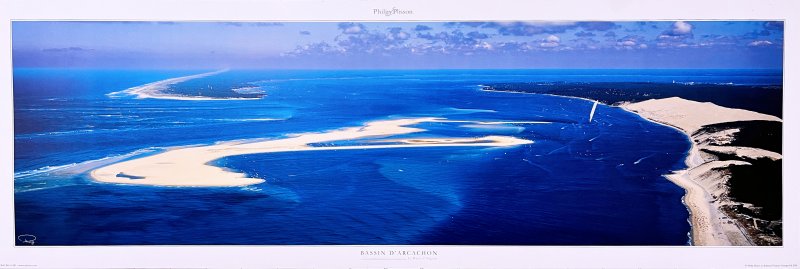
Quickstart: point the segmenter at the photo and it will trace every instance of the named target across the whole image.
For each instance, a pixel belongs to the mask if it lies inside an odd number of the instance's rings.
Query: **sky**
[[[12,61],[15,68],[23,67],[171,69],[251,68],[268,69],[462,69],[530,68],[782,68],[784,43],[783,22],[772,21],[518,21],[402,22],[149,22],[13,21],[12,26]]]

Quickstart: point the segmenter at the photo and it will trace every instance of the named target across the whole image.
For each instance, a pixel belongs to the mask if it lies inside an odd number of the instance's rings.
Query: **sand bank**
[[[712,103],[697,102],[675,97],[662,99],[654,99],[636,103],[623,104],[621,107],[652,121],[673,127],[685,133],[690,139],[692,146],[686,159],[687,169],[677,171],[665,177],[686,190],[684,201],[691,214],[690,221],[692,225],[692,244],[697,245],[706,245],[721,246],[732,245],[737,246],[753,244],[741,227],[733,220],[720,211],[720,207],[726,202],[716,198],[727,194],[726,175],[716,169],[733,165],[750,165],[746,162],[732,161],[720,161],[710,157],[700,151],[719,152],[755,159],[762,157],[773,159],[781,159],[780,154],[760,149],[740,147],[711,145],[707,143],[698,143],[698,141],[715,141],[715,143],[724,144],[732,139],[732,134],[739,130],[732,130],[711,134],[697,134],[698,138],[694,134],[704,126],[718,123],[759,120],[770,121],[782,121],[777,117],[740,109],[733,109],[719,106]]]
[[[256,100],[261,98],[221,98],[197,96],[190,96],[171,94],[163,92],[166,90],[172,85],[191,80],[210,76],[226,72],[229,70],[227,69],[193,75],[167,79],[142,85],[134,87],[121,91],[109,93],[107,96],[114,97],[130,95],[140,99],[149,98],[175,100]]]
[[[208,164],[213,161],[225,157],[237,155],[278,152],[328,150],[342,150],[419,147],[496,147],[513,146],[532,143],[533,141],[503,136],[491,136],[475,138],[445,138],[401,139],[389,141],[378,140],[373,142],[390,142],[394,144],[378,144],[346,146],[312,146],[308,144],[367,138],[373,137],[377,138],[425,131],[424,129],[408,127],[415,124],[443,120],[439,118],[415,118],[369,122],[361,127],[346,128],[327,132],[298,134],[288,138],[255,142],[232,142],[206,146],[181,148],[142,158],[125,161],[96,169],[90,173],[91,177],[99,182],[164,186],[242,186],[263,183],[263,179],[249,177],[242,173],[233,172]]]

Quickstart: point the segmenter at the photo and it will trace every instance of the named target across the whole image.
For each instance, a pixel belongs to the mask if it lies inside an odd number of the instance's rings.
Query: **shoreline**
[[[702,147],[693,138],[694,134],[704,126],[713,124],[749,120],[783,121],[776,117],[745,110],[728,108],[715,105],[711,103],[704,103],[673,97],[674,98],[653,99],[635,103],[624,103],[616,106],[635,114],[646,120],[672,128],[683,133],[689,141],[691,146],[684,161],[687,167],[663,176],[684,190],[683,202],[690,214],[689,220],[691,228],[690,235],[690,241],[692,245],[701,246],[742,246],[755,245],[749,235],[736,221],[719,209],[721,205],[713,196],[710,191],[699,182],[704,172],[735,164],[736,161],[721,161],[705,159],[700,152]],[[702,115],[691,111],[704,111]]]
[[[630,110],[621,105],[619,107],[628,112],[633,113],[648,121],[674,129],[684,134],[686,139],[690,142],[690,147],[684,161],[686,168],[672,171],[668,174],[662,175],[669,181],[683,189],[685,193],[682,198],[682,202],[689,213],[690,232],[689,241],[692,246],[735,246],[733,240],[726,238],[721,238],[718,236],[724,234],[720,221],[711,221],[714,220],[720,220],[724,214],[717,209],[713,204],[713,199],[709,193],[701,186],[690,177],[689,171],[704,164],[702,157],[699,156],[698,146],[689,133],[678,127],[665,122],[658,121],[645,117],[638,113]],[[747,242],[747,245],[754,245],[745,233],[741,232],[740,236],[736,234],[731,235],[738,238],[737,242]],[[737,224],[737,229],[741,231]]]
[[[426,122],[437,122],[445,119],[439,118],[407,118],[393,120],[371,121],[360,127],[351,127],[316,133],[303,133],[279,139],[269,140],[260,140],[252,142],[231,141],[212,145],[180,148],[145,157],[115,163],[95,169],[90,172],[90,178],[99,182],[138,185],[200,187],[227,187],[252,185],[265,182],[260,178],[248,177],[246,174],[232,171],[211,164],[213,161],[230,156],[279,152],[334,150],[359,150],[397,148],[442,147],[507,147],[534,143],[532,141],[509,136],[459,137],[439,137],[408,139],[373,140],[369,142],[389,143],[391,144],[316,147],[310,145],[316,143],[371,138],[382,138],[397,135],[423,132],[427,130],[408,126]]]

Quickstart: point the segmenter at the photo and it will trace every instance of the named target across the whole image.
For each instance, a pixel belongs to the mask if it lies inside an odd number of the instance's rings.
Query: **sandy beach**
[[[693,245],[720,246],[740,246],[753,244],[744,231],[735,221],[720,211],[720,207],[727,202],[716,198],[728,193],[725,185],[726,175],[714,169],[737,165],[749,165],[749,163],[737,161],[720,161],[701,151],[720,152],[753,158],[763,157],[775,160],[781,158],[780,154],[761,149],[729,146],[716,146],[697,142],[712,139],[716,141],[730,141],[733,132],[729,131],[712,134],[696,134],[705,125],[729,122],[758,120],[767,121],[782,121],[777,117],[740,109],[732,109],[713,104],[693,101],[674,97],[662,99],[654,99],[636,103],[623,104],[621,107],[652,121],[673,127],[685,133],[690,139],[692,146],[686,159],[687,169],[677,171],[666,176],[671,181],[686,190],[684,202],[691,214],[690,219],[692,226],[691,236]],[[698,135],[703,139],[695,139]]]
[[[431,122],[443,120],[439,118],[414,118],[370,122],[361,127],[354,127],[318,133],[307,133],[295,135],[288,138],[255,142],[232,142],[213,145],[175,149],[151,156],[125,161],[96,169],[89,174],[97,181],[111,183],[165,186],[243,186],[262,183],[263,179],[249,177],[242,173],[234,172],[208,164],[212,161],[229,156],[262,153],[296,151],[337,150],[359,150],[387,148],[434,147],[506,147],[533,143],[533,141],[505,136],[490,136],[474,138],[435,138],[383,140],[369,141],[373,143],[392,143],[348,146],[335,146],[315,147],[308,144],[367,138],[376,138],[420,132],[426,130],[407,126],[425,122]]]

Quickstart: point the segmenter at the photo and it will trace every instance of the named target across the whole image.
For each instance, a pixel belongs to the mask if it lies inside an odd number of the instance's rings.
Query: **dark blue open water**
[[[172,93],[234,98],[237,94],[229,89],[250,87],[246,91],[267,94],[260,100],[191,101],[124,98],[111,98],[105,94],[164,79],[202,73],[209,70],[158,71],[40,69],[14,69],[15,192],[16,235],[35,234],[37,245],[242,244],[252,245],[323,244],[650,245],[682,245],[688,242],[688,214],[681,202],[683,191],[660,176],[681,166],[690,143],[683,134],[614,107],[599,105],[593,122],[587,122],[592,103],[586,100],[551,96],[480,91],[480,84],[498,82],[565,81],[626,83],[630,81],[765,84],[780,82],[780,74],[762,71],[724,70],[471,70],[413,71],[290,71],[235,70],[174,85]],[[91,182],[86,173],[104,164],[154,153],[176,146],[198,145],[238,139],[278,138],[295,133],[331,130],[381,119],[432,116],[458,120],[516,121],[546,121],[550,124],[512,124],[484,126],[450,123],[426,123],[419,126],[430,131],[404,136],[467,137],[505,135],[534,140],[535,144],[500,148],[419,148],[292,152],[234,156],[215,161],[219,165],[265,179],[265,183],[247,187],[209,188],[150,187]]]

